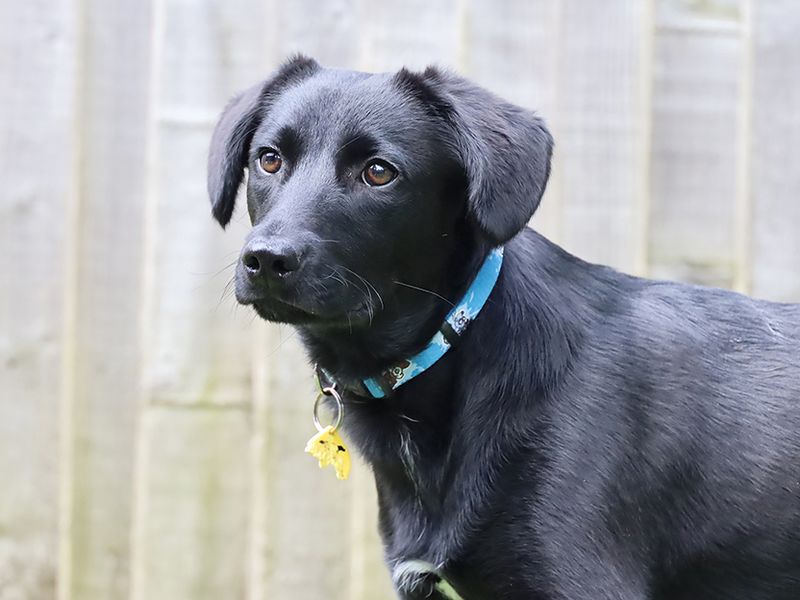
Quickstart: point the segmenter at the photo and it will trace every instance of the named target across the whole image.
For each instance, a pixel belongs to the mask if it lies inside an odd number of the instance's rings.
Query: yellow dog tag
[[[343,480],[348,478],[351,466],[351,458],[344,442],[337,432],[343,420],[344,414],[344,405],[340,396],[333,385],[326,387],[319,386],[320,390],[313,407],[313,420],[318,433],[307,442],[305,451],[318,459],[320,468],[333,465],[338,479]],[[333,424],[323,427],[320,421],[318,413],[321,402],[326,397],[331,397],[335,402],[335,416]]]
[[[335,470],[337,478],[344,481],[348,478],[351,466],[351,460],[350,455],[342,439],[335,430],[333,426],[329,425],[321,430],[308,441],[306,446],[305,451],[318,459],[320,469],[329,466],[333,466]]]

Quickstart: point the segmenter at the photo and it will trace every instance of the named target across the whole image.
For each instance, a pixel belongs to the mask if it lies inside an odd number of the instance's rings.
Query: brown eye
[[[390,165],[384,161],[376,160],[369,163],[362,172],[362,180],[368,185],[375,187],[383,186],[389,183],[397,177],[397,171]]]
[[[259,163],[262,169],[267,173],[273,174],[279,171],[282,165],[282,160],[278,152],[272,149],[267,149],[260,154]]]

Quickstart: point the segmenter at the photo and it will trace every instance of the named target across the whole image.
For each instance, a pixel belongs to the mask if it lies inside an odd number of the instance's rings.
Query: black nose
[[[251,279],[259,278],[278,279],[283,279],[300,269],[301,252],[290,244],[285,242],[277,241],[266,242],[262,241],[253,241],[248,244],[242,252],[241,261],[245,271]]]

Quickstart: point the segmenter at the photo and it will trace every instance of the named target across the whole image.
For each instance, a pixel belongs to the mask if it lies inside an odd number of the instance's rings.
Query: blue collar
[[[477,316],[485,304],[498,279],[503,260],[503,247],[491,250],[467,291],[458,304],[453,307],[447,315],[443,324],[423,350],[411,357],[388,368],[378,375],[360,381],[358,387],[365,391],[361,394],[379,398],[384,397],[400,386],[422,373],[438,361],[452,346]],[[319,368],[317,376],[333,383],[334,379],[325,371]]]

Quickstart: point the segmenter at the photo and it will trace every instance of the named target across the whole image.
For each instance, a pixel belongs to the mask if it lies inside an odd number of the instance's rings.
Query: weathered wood
[[[800,52],[800,4],[789,0],[760,0],[752,3],[752,100],[750,114],[752,133],[749,150],[752,167],[749,192],[752,200],[752,264],[750,268],[753,294],[782,301],[800,301],[800,169],[797,165],[797,152],[800,147]]]
[[[139,510],[143,513],[138,535],[141,549],[137,556],[139,573],[136,578],[132,597],[136,600],[218,600],[223,599],[240,600],[245,597],[246,536],[248,523],[247,502],[249,491],[247,450],[250,426],[248,413],[240,408],[222,405],[214,408],[186,406],[182,408],[152,407],[142,417],[141,432],[144,451],[140,456],[142,473]]]
[[[657,276],[730,287],[734,280],[736,252],[735,223],[739,84],[739,71],[742,66],[742,42],[738,30],[738,12],[729,10],[731,2],[723,1],[685,7],[681,2],[666,11],[665,2],[660,3],[656,49],[653,104],[654,116],[652,151],[652,195],[650,248],[652,273]]]
[[[364,3],[360,17],[369,26],[362,26],[359,32],[362,44],[360,67],[369,71],[392,71],[404,66],[413,69],[420,69],[432,64],[454,68],[462,66],[464,43],[463,37],[464,15],[461,2],[457,0],[442,0],[438,2],[415,0],[399,3],[386,0],[379,0],[374,2]]]
[[[259,533],[265,537],[260,550],[262,561],[261,598],[284,597],[320,597],[346,599],[349,570],[349,502],[353,489],[349,483],[337,480],[331,470],[320,471],[314,459],[304,453],[305,442],[315,432],[311,419],[311,408],[316,392],[308,367],[291,328],[273,328],[260,358],[269,365],[266,377],[266,405],[262,407],[255,425],[261,434],[260,475],[256,482],[264,487],[265,506]]]
[[[246,592],[248,496],[248,415],[251,397],[250,355],[252,317],[223,293],[246,228],[246,211],[238,210],[226,235],[212,222],[205,186],[207,146],[216,117],[229,97],[268,72],[262,56],[264,5],[254,0],[188,2],[181,0],[163,0],[155,17],[158,42],[156,47],[150,152],[151,167],[147,229],[148,253],[145,267],[143,392],[145,400],[144,428],[140,437],[134,546],[134,599],[143,600],[243,598]]]
[[[314,58],[326,67],[357,69],[365,22],[368,22],[369,16],[360,12],[349,0],[328,0],[324,3],[313,0],[300,0],[280,7],[276,20],[279,25],[273,47],[278,50],[276,57],[281,58],[293,53],[304,53]]]
[[[70,445],[69,501],[64,508],[69,525],[68,551],[64,568],[71,576],[65,583],[64,597],[86,600],[127,597],[129,586],[129,557],[135,436],[140,394],[140,354],[141,268],[143,256],[144,183],[147,179],[145,159],[150,36],[150,3],[101,2],[88,2],[83,24],[85,56],[81,89],[81,109],[86,123],[81,129],[83,159],[78,173],[81,183],[74,273],[77,293],[74,309],[68,318],[75,323],[75,337],[69,341],[74,351],[71,428],[61,433]]]
[[[790,161],[800,143],[800,6],[793,0],[567,0],[507,1],[496,6],[471,0],[392,2],[239,0],[152,0],[136,3],[67,0],[61,3],[0,2],[0,181],[0,481],[0,599],[7,600],[69,600],[292,599],[373,600],[393,597],[381,556],[372,474],[357,461],[350,482],[340,482],[303,453],[315,390],[304,355],[291,328],[265,325],[222,294],[248,225],[242,206],[225,234],[210,220],[205,189],[206,148],[216,117],[229,96],[265,76],[291,52],[306,52],[327,66],[383,71],[435,63],[456,69],[497,93],[540,112],[556,135],[554,173],[535,226],[580,256],[633,271],[740,288],[776,300],[800,301],[800,176]]]
[[[57,593],[59,542],[59,479],[64,461],[59,441],[62,426],[70,417],[67,405],[61,414],[62,374],[69,363],[69,353],[64,349],[65,299],[72,296],[70,250],[72,215],[77,200],[75,167],[80,157],[76,134],[79,29],[75,2],[63,2],[56,5],[27,2],[4,2],[1,8],[0,29],[0,179],[3,188],[0,198],[0,482],[0,597],[6,600],[51,600]]]
[[[354,461],[351,479],[354,491],[350,500],[350,527],[348,547],[350,548],[350,569],[348,585],[348,592],[345,597],[349,600],[391,600],[396,598],[391,585],[388,569],[383,561],[383,549],[378,530],[378,505],[373,475],[370,468],[358,458]]]
[[[656,18],[660,29],[666,29],[692,31],[708,35],[714,35],[720,33],[734,33],[738,32],[741,15],[741,6],[744,0],[655,0]]]
[[[560,196],[562,240],[567,249],[588,260],[605,263],[629,271],[637,270],[641,248],[637,235],[645,206],[642,198],[645,185],[641,178],[645,176],[642,128],[649,115],[642,91],[648,70],[645,35],[649,35],[647,20],[648,3],[638,0],[616,0],[612,2],[585,2],[573,0],[564,3],[560,31],[557,104],[559,112],[556,117],[558,132],[555,176]]]
[[[157,75],[153,154],[150,158],[154,180],[150,229],[150,254],[146,273],[148,289],[148,343],[144,374],[148,397],[156,403],[240,404],[249,401],[249,366],[240,358],[249,346],[248,335],[250,315],[238,310],[231,296],[222,294],[245,233],[247,215],[240,205],[226,236],[210,217],[205,181],[205,166],[209,139],[216,117],[229,97],[256,79],[260,59],[255,50],[260,45],[259,31],[240,16],[257,10],[249,0],[226,3],[165,0],[163,20],[163,67]],[[250,55],[242,47],[251,49]]]

